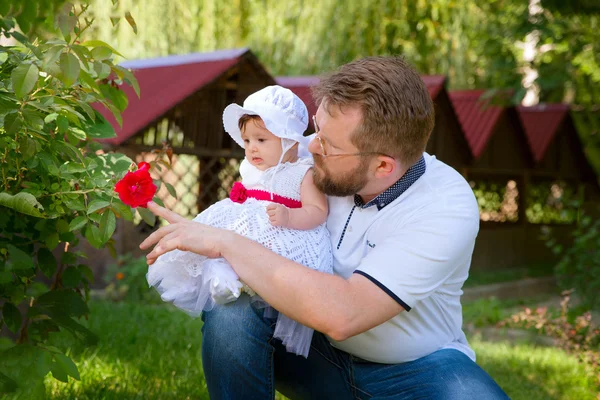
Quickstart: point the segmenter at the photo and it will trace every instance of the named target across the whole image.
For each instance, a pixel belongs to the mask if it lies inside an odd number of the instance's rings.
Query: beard
[[[322,192],[327,195],[338,197],[344,197],[356,194],[364,188],[368,181],[367,171],[368,173],[369,159],[361,157],[361,161],[359,165],[352,170],[344,173],[335,178],[326,166],[321,156],[315,155],[314,158],[315,167],[313,171],[313,178],[315,186]]]

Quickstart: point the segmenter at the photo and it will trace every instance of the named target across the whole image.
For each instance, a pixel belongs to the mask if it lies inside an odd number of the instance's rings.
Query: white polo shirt
[[[461,351],[475,361],[475,354],[470,348],[462,329],[462,310],[460,299],[463,284],[467,278],[474,246],[479,227],[479,211],[472,189],[459,173],[433,156],[424,153],[423,161],[415,165],[391,188],[369,203],[370,207],[360,207],[353,197],[329,197],[329,215],[327,223],[333,247],[335,273],[347,279],[354,273],[364,275],[406,309],[390,320],[370,330],[340,342],[330,339],[333,346],[363,359],[381,363],[400,363],[418,359],[440,349],[451,348]],[[416,167],[426,171],[416,171]]]

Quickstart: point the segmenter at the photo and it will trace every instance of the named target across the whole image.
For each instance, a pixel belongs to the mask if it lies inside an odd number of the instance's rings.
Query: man
[[[273,320],[268,319],[243,296],[235,302],[204,314],[203,366],[211,399],[272,399],[276,388],[291,398],[479,399],[504,399],[508,397],[478,365],[462,331],[461,288],[466,279],[479,224],[478,208],[470,186],[456,171],[423,152],[434,123],[434,108],[426,87],[415,70],[399,57],[370,57],[347,64],[321,81],[314,91],[319,107],[315,119],[317,133],[309,148],[315,158],[314,183],[329,196],[330,213],[327,222],[334,253],[334,277],[300,266],[237,234],[194,223],[152,203],[149,208],[172,224],[160,229],[142,243],[142,249],[157,243],[147,260],[150,264],[167,251],[178,249],[213,257],[225,257],[242,280],[274,308],[316,331],[308,359],[286,353],[280,342],[271,340]]]

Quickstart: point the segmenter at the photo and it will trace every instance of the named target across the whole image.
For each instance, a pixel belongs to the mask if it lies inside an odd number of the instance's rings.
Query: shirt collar
[[[426,163],[424,157],[422,156],[419,161],[410,167],[402,177],[391,186],[372,200],[365,204],[359,195],[354,195],[354,202],[356,207],[364,208],[368,208],[376,204],[378,211],[380,210],[396,199],[401,195],[415,182],[425,173],[426,167]]]

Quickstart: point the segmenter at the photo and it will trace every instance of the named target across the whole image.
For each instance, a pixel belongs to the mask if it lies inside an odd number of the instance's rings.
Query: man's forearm
[[[336,338],[340,329],[347,325],[347,310],[352,308],[352,295],[349,283],[340,277],[318,272],[287,259],[267,249],[260,244],[236,234],[232,234],[224,244],[220,254],[231,264],[241,279],[260,295],[270,305],[287,316],[307,326]]]

